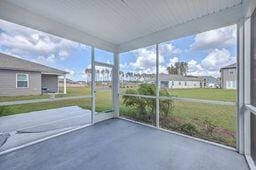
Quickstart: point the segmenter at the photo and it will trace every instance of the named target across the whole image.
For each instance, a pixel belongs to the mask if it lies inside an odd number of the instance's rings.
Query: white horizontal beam
[[[113,44],[109,42],[103,40],[95,36],[86,33],[73,27],[68,26],[62,23],[60,23],[49,18],[44,17],[34,13],[29,12],[29,11],[5,1],[0,1],[0,19],[15,23],[41,31],[61,37],[78,42],[88,45],[93,46],[100,49],[106,50],[112,52],[116,52],[116,45]]]
[[[244,7],[243,3],[238,5],[230,8],[228,8],[217,13],[213,13],[209,15],[203,16],[200,18],[195,19],[182,24],[181,24],[147,35],[122,44],[119,46],[118,50],[120,53],[129,51],[144,47],[151,46],[151,45],[160,43],[176,39],[182,37],[214,29],[234,24],[244,15]]]
[[[112,64],[100,62],[94,61],[95,66],[107,67],[112,68],[115,66]]]

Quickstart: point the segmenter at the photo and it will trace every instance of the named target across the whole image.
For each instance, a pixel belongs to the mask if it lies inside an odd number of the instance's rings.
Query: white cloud
[[[178,63],[179,58],[178,60],[178,57],[172,57],[174,58],[170,58],[170,60],[168,66],[174,66],[177,61]]]
[[[125,63],[120,65],[120,68],[123,69],[127,68],[132,69],[141,73],[155,73],[156,71],[156,52],[154,46],[153,47],[143,48],[136,50],[132,51],[132,52],[136,57],[136,61],[132,63]],[[176,54],[180,53],[181,51],[180,49],[176,47],[171,43],[164,43],[166,44],[161,44],[159,47],[159,63],[162,64],[165,62],[164,57],[165,56]],[[163,71],[167,69],[165,68],[160,68],[160,72],[161,70]]]
[[[55,64],[55,60],[56,58],[54,54],[52,54],[48,56],[39,56],[31,61],[36,62],[37,62],[37,63],[46,65],[50,66],[54,64]]]
[[[69,53],[65,50],[60,50],[58,54],[61,60],[65,60],[69,57]]]
[[[202,67],[205,68],[206,68],[211,71],[214,70],[219,69],[221,67],[230,63],[234,63],[235,61],[235,57],[231,57],[231,55],[229,51],[225,49],[218,50],[220,49],[215,49],[204,58],[201,62]]]
[[[68,57],[68,51],[73,47],[75,47],[79,45],[78,43],[74,42],[45,33],[35,30],[18,25],[14,24],[4,21],[0,20],[0,47],[4,47],[1,49],[8,49],[9,53],[13,55],[18,55],[22,56],[27,55],[33,56],[31,55],[40,56],[37,58],[48,58],[47,56],[51,54],[58,56],[59,53],[59,59],[64,59]],[[58,59],[56,56],[54,60]]]
[[[237,26],[233,25],[231,26],[230,26],[213,30],[201,33],[196,35],[194,39],[194,42],[190,45],[191,49],[198,50],[208,49],[221,48],[231,45],[234,45],[236,42],[236,27]]]
[[[208,75],[216,77],[219,77],[219,72],[220,68],[230,64],[232,64],[236,62],[236,57],[231,56],[230,52],[227,50],[223,48],[224,49],[215,49],[212,51],[199,63],[198,62],[194,60],[190,60],[188,63],[189,71],[188,69],[188,74],[197,76],[204,75]]]
[[[130,67],[131,66],[136,69],[139,70],[153,70],[151,69],[155,68],[156,60],[156,56],[155,51],[144,48],[134,51],[134,53],[136,56],[137,57],[135,62],[134,63],[130,63]],[[161,57],[160,57],[161,59],[163,58]]]
[[[165,56],[169,56],[174,54],[178,54],[182,52],[181,49],[180,49],[176,47],[171,43],[163,43],[165,44],[161,44],[160,43],[159,48],[160,55]]]

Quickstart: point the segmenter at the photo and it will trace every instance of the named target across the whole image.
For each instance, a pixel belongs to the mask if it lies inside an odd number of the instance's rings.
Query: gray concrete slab
[[[0,147],[4,145],[9,137],[10,137],[10,134],[8,133],[4,133],[0,134]]]
[[[84,114],[90,115],[90,111],[88,110],[81,109],[80,107],[76,106],[72,106],[68,107],[65,107],[61,108],[44,110],[40,111],[36,111],[27,113],[13,115],[0,117],[0,131],[3,132],[8,132],[20,130],[25,128],[34,127],[35,127],[42,124],[49,123],[57,121],[64,119],[66,119],[77,116],[86,115]]]
[[[0,152],[19,146],[26,144],[30,142],[63,132],[69,130],[82,126],[87,125],[91,123],[91,110],[85,110],[77,106],[72,106],[70,107],[65,107],[61,108],[38,111],[27,113],[8,116],[0,117],[0,129],[1,133],[5,134],[9,134],[9,136],[0,135]],[[111,118],[114,114],[105,114],[95,113],[95,122],[100,121]]]
[[[23,149],[0,156],[0,169],[27,170],[46,170],[57,169],[66,170],[72,169],[105,170],[157,170],[182,170],[186,169],[193,170],[247,170],[248,168],[244,157],[236,152],[216,146],[201,142],[188,138],[165,132],[152,128],[118,119],[111,119],[96,124],[49,140],[45,141],[41,143],[24,148]]]

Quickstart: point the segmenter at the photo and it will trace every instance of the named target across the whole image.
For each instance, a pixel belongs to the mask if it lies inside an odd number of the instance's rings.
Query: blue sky
[[[61,38],[48,34],[21,26],[0,20],[0,52],[5,53],[28,60],[71,72],[69,77],[75,80],[82,80],[86,79],[86,75],[84,73],[85,68],[90,67],[91,58],[90,57],[90,47],[82,44]],[[210,75],[215,77],[219,77],[219,69],[224,66],[236,62],[236,26],[231,26],[181,38],[176,40],[170,41],[160,44],[160,73],[166,73],[166,68],[178,61],[184,61],[188,62],[189,66],[188,74],[193,75]],[[127,72],[155,73],[155,46],[144,48],[120,54],[120,70]],[[95,59],[98,61],[113,63],[113,54],[96,48],[95,55]]]

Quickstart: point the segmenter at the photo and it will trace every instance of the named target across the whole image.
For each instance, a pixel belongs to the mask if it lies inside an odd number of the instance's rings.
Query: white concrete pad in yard
[[[32,142],[36,140],[40,139],[63,132],[69,130],[76,128],[80,126],[89,125],[91,122],[91,111],[83,109],[77,106],[70,106],[72,107],[67,107],[38,111],[28,113],[6,116],[0,117],[0,134],[5,134],[0,136],[2,141],[6,142],[0,146],[0,152],[3,151]],[[97,113],[99,114],[95,114],[95,122],[111,118],[113,114],[101,114]]]

